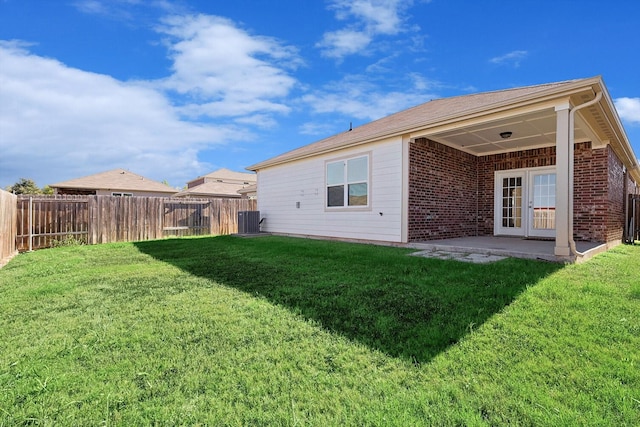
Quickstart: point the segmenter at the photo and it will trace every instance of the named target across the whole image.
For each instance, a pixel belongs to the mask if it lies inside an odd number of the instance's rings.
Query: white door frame
[[[520,236],[523,237],[546,237],[551,238],[555,237],[555,229],[549,230],[534,229],[533,188],[534,176],[542,174],[556,173],[556,166],[551,167],[541,167],[514,169],[494,172],[494,235]],[[521,194],[516,196],[521,197],[520,204],[520,221],[507,226],[503,226],[503,207],[502,203],[503,195],[503,188],[502,184],[504,178],[520,178],[520,188]],[[515,193],[509,197],[516,197]]]

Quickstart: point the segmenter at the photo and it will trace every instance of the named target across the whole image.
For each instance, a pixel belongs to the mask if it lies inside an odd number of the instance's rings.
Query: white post
[[[574,131],[569,126],[569,114],[570,104],[567,102],[556,106],[555,110],[557,119],[556,136],[556,172],[557,176],[556,185],[556,235],[554,252],[556,256],[569,257],[570,253],[569,219],[569,187],[570,173],[569,169],[570,165],[569,158],[570,153],[569,144],[569,132]]]

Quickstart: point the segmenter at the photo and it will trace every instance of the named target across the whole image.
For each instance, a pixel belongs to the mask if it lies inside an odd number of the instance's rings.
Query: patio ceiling
[[[552,106],[541,110],[483,121],[451,127],[447,129],[423,135],[430,139],[477,156],[513,151],[553,146],[556,144],[556,112]],[[586,110],[586,115],[577,113],[574,134],[576,142],[592,141],[596,147],[602,143],[603,136],[598,136],[589,122],[593,122],[595,111]],[[505,132],[510,132],[510,136],[500,136]]]

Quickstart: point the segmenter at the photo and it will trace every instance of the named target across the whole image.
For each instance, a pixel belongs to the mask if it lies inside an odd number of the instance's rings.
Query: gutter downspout
[[[629,172],[626,167],[623,166],[624,173],[623,192],[624,217],[623,230],[623,243],[629,243],[629,225],[627,222],[629,218],[629,205],[630,199],[628,191],[629,191],[628,187],[628,183],[629,177],[628,179]]]
[[[577,251],[573,235],[573,225],[574,203],[573,199],[574,187],[574,149],[575,139],[574,130],[575,112],[583,108],[588,107],[597,103],[602,99],[603,92],[599,91],[593,100],[587,102],[579,105],[571,109],[569,113],[569,192],[569,198],[568,202],[569,208],[569,244],[572,253],[577,256],[583,256],[586,254]]]

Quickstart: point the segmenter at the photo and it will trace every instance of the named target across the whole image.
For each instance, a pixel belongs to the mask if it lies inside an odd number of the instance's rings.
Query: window
[[[132,193],[124,193],[118,192],[114,192],[113,191],[112,196],[127,197],[131,197],[132,195]]]
[[[328,162],[326,166],[327,207],[366,207],[369,203],[369,155],[336,161]]]

